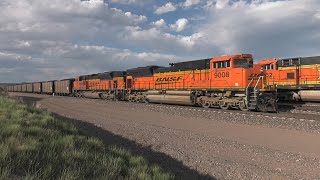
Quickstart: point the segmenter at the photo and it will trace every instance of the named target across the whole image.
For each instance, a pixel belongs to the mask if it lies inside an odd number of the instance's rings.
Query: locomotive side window
[[[229,68],[230,66],[230,60],[226,61],[224,61],[214,62],[213,65],[214,68]]]
[[[299,65],[300,63],[300,62],[299,58],[296,58],[291,60],[291,65]]]
[[[229,61],[225,61],[226,66],[227,68],[230,67],[230,59]]]
[[[224,63],[222,62],[218,62],[218,68],[224,68]]]
[[[274,64],[267,64],[266,66],[265,64],[265,69],[268,70],[274,70]]]
[[[286,60],[282,60],[282,65],[285,66],[289,66],[290,64],[289,59],[284,59]]]
[[[295,58],[293,59],[283,59],[282,61],[282,65],[285,66],[291,66],[300,65],[300,59],[299,58]]]

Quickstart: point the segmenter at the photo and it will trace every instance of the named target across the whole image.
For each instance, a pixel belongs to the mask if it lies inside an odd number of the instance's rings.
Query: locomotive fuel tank
[[[101,95],[101,93],[93,92],[83,92],[83,96],[87,98],[99,99]]]
[[[190,96],[192,92],[193,91],[176,91],[172,90],[170,91],[166,91],[166,94],[169,95],[173,95],[186,96]]]
[[[190,97],[191,96],[187,96],[169,95],[165,95],[161,94],[163,95],[147,95],[147,100],[148,98],[149,102],[160,103],[169,104],[186,105],[193,105],[192,101]]]
[[[320,90],[302,90],[297,94],[299,94],[302,101],[309,101],[316,102],[320,102]]]
[[[161,91],[157,90],[150,90],[146,93],[149,95],[160,95],[161,93]]]

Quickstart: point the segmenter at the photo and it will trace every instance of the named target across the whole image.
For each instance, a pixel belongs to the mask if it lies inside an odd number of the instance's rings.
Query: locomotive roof
[[[193,70],[199,70],[210,69],[210,60],[213,58],[207,58],[209,59],[204,59],[188,61],[184,62],[171,63],[170,65],[173,65],[170,67],[166,67],[160,68],[154,71],[157,73],[170,72],[182,71]]]
[[[71,80],[75,80],[75,78],[65,78],[67,79],[57,80],[58,81]]]
[[[126,75],[128,76],[139,77],[149,77],[153,75],[156,69],[161,68],[161,66],[151,65],[152,66],[139,67],[131,69],[129,69],[126,71]]]
[[[128,69],[127,72],[130,71],[140,70],[151,69],[156,69],[162,67],[160,66],[155,65],[151,65],[149,66],[139,67]]]
[[[279,59],[278,64],[277,62],[278,66],[282,67],[280,66],[287,66],[282,64],[284,63],[281,63],[286,60],[299,60],[299,65],[307,65],[316,64],[320,64],[320,56],[313,56],[309,57],[301,57],[287,58]]]
[[[98,78],[103,80],[104,79],[110,80],[116,77],[122,77],[126,74],[125,73],[124,71],[109,71],[111,72],[106,72],[100,73],[98,74]]]
[[[83,75],[79,77],[81,81],[82,80],[90,80],[97,79],[106,80],[110,80],[114,78],[115,77],[123,77],[125,73],[124,71],[109,71],[111,72],[106,72],[94,74],[87,75]]]

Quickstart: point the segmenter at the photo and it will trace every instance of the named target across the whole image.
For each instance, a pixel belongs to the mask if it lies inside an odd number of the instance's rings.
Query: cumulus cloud
[[[228,5],[230,0],[216,0],[216,5],[215,5],[217,9],[221,9],[227,6]]]
[[[292,0],[288,1],[278,0],[253,0],[247,1],[215,0],[201,1],[204,6],[200,15],[192,8],[176,10],[176,7],[182,7],[188,1],[182,1],[180,5],[170,3],[178,14],[169,13],[156,20],[152,16],[147,18],[144,14],[134,14],[127,5],[126,11],[115,8],[105,0],[92,0],[88,1],[74,0],[53,0],[49,2],[42,0],[1,0],[0,5],[0,65],[0,81],[33,81],[73,77],[78,75],[94,73],[112,70],[117,70],[152,64],[165,65],[169,62],[184,61],[199,58],[206,58],[223,54],[252,53],[257,59],[279,57],[304,56],[319,55],[320,39],[320,0]],[[176,17],[182,15],[180,11],[191,12],[187,19],[182,18],[171,24],[166,23]],[[167,12],[164,7],[159,14]],[[197,16],[206,17],[198,21]],[[128,0],[127,3],[134,3]],[[188,5],[192,4],[190,0]]]
[[[123,70],[137,66],[142,66],[150,63],[159,64],[169,59],[175,59],[175,55],[155,53],[149,50],[137,52],[132,51],[125,48],[113,48],[111,47],[124,45],[125,47],[126,42],[122,40],[121,34],[127,26],[136,26],[147,21],[147,17],[142,15],[137,15],[131,12],[127,12],[111,7],[102,0],[79,1],[75,0],[70,1],[58,0],[50,1],[50,5],[46,2],[42,0],[33,0],[35,1],[21,0],[13,1],[5,0],[0,3],[0,14],[0,53],[0,62],[1,66],[0,81],[14,82],[29,81],[34,81],[72,77],[82,74],[101,72],[111,70]],[[160,61],[156,63],[153,61]]]
[[[144,1],[138,0],[111,0],[110,2],[122,4],[134,4],[141,3]]]
[[[183,5],[183,6],[188,8],[198,4],[202,1],[199,0],[186,0]]]
[[[6,0],[1,4],[0,21],[1,26],[0,28],[0,32],[5,33],[16,33],[17,36],[30,36],[35,35],[38,37],[42,35],[48,37],[52,37],[57,38],[57,36],[64,38],[72,36],[90,36],[94,33],[102,32],[105,29],[115,29],[124,25],[136,25],[147,20],[146,16],[140,15],[136,15],[129,12],[123,12],[121,9],[111,8],[101,0],[79,1],[74,0],[72,1],[57,0],[51,1],[49,6],[47,1],[39,0],[30,1],[24,0],[11,1]]]
[[[169,2],[164,5],[156,8],[155,12],[153,13],[160,15],[160,14],[164,14],[166,13],[175,11],[176,9],[175,5],[170,2]]]
[[[187,19],[183,18],[179,19],[178,19],[175,24],[171,24],[170,27],[177,32],[181,32],[181,31],[185,30],[185,29],[187,26],[189,22]]]
[[[42,48],[41,56],[49,56],[51,59],[43,58],[36,58],[31,56],[14,53],[0,52],[0,61],[2,70],[0,73],[1,80],[8,82],[21,82],[40,81],[52,79],[59,79],[75,77],[81,74],[89,74],[108,71],[119,70],[124,70],[133,67],[159,64],[166,65],[174,59],[178,59],[180,58],[174,55],[146,52],[137,53],[127,49],[110,48],[103,46],[96,46],[82,45],[53,41],[45,41],[34,43],[32,48],[36,49],[38,48]],[[6,74],[5,78],[1,76]]]
[[[167,26],[166,25],[166,23],[164,19],[160,19],[160,20],[153,22],[152,23],[155,27],[160,28]]]
[[[163,32],[157,28],[143,29],[139,27],[127,27],[125,33],[125,38],[128,43],[137,44],[143,44],[147,47],[155,49],[159,52],[163,53],[170,52],[178,56],[183,57],[183,55],[188,54],[190,58],[194,58],[193,55],[198,55],[200,58],[202,52],[197,52],[196,49],[202,37],[201,33],[195,33],[189,36],[174,35],[167,33]]]
[[[320,47],[320,41],[319,37],[320,27],[320,21],[316,18],[316,14],[319,13],[320,1],[315,0],[268,1],[255,1],[249,2],[239,1],[233,2],[226,0],[218,0],[215,5],[209,8],[210,17],[206,25],[200,26],[198,30],[202,33],[204,42],[209,47],[213,44],[220,47],[219,51],[229,54],[236,53],[249,52],[255,54],[258,58],[276,57],[317,55],[318,51],[316,47]]]

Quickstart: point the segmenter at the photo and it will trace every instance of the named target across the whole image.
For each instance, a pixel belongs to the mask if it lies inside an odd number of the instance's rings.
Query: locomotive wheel
[[[203,103],[202,102],[202,107],[207,108],[211,107],[209,106],[211,105],[207,102]]]
[[[241,111],[248,111],[249,110],[246,106],[245,104],[241,104],[238,106]]]
[[[214,103],[210,104],[210,107],[213,108],[219,108],[219,105],[213,104]]]
[[[141,98],[140,101],[140,103],[148,103],[147,99],[145,98]]]
[[[220,105],[219,107],[224,110],[227,110],[231,108],[230,105],[224,104],[225,105]]]

